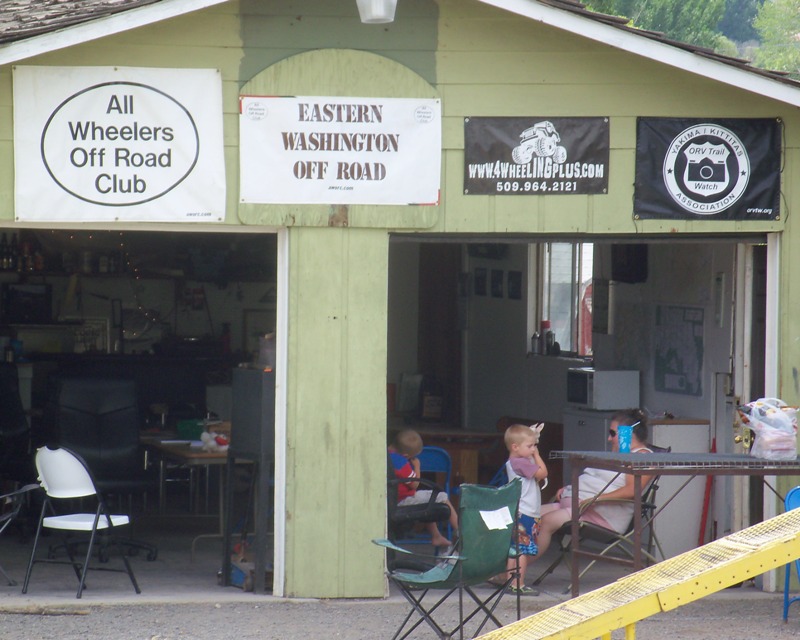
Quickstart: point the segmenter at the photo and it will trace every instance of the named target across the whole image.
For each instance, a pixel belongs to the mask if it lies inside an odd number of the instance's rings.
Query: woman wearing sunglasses
[[[630,523],[633,513],[633,503],[609,502],[603,505],[604,501],[625,499],[632,500],[634,496],[634,476],[611,471],[593,468],[586,468],[579,478],[579,495],[581,504],[594,500],[593,505],[581,513],[580,520],[593,523],[623,534]],[[537,557],[541,557],[549,546],[553,534],[563,525],[572,519],[571,484],[556,491],[556,502],[542,505],[540,527],[537,539],[538,553]],[[617,412],[612,418],[608,438],[611,451],[619,451],[618,426],[623,425],[633,425],[630,448],[631,453],[653,453],[646,445],[648,434],[646,416],[638,409]],[[646,486],[651,478],[642,476],[642,486]]]

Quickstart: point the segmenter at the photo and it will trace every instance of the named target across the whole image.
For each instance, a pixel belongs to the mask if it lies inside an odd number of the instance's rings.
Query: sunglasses
[[[617,436],[617,431],[614,429],[609,429],[609,436],[613,438]]]

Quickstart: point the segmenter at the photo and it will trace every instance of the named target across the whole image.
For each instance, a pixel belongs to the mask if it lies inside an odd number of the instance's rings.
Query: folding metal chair
[[[423,484],[419,485],[421,489],[443,490],[450,497],[452,492],[451,483],[452,462],[449,453],[443,448],[432,446],[424,446],[422,452],[417,456],[420,463],[420,470],[423,475],[436,474],[436,479],[430,487]],[[430,536],[427,532],[421,533],[409,533],[399,540],[394,540],[398,544],[430,544]],[[444,519],[436,518],[436,522],[441,522],[446,527],[445,535],[448,539],[452,539],[452,531],[448,521],[449,515],[449,508]],[[439,478],[443,478],[443,482],[439,482]]]
[[[791,604],[800,600],[800,595],[789,598],[789,591],[792,569],[793,565],[795,569],[795,576],[800,580],[800,559],[796,559],[785,566],[785,577],[783,607],[783,618],[784,622],[788,622],[788,611]],[[791,489],[787,494],[784,501],[785,505],[785,510],[789,511],[800,507],[800,485]]]
[[[594,543],[603,547],[580,573],[579,578],[584,575],[600,560],[627,564],[631,562],[633,557],[633,534],[635,513],[624,534],[581,519],[579,526],[580,543]],[[640,517],[648,532],[647,546],[640,551],[648,563],[654,563],[658,561],[654,553],[653,546],[655,545],[663,560],[663,553],[651,525],[651,521],[657,509],[655,501],[658,488],[658,477],[654,477],[643,490]],[[532,584],[537,587],[571,552],[571,520],[552,535],[559,541],[558,556],[536,579]],[[633,500],[621,499],[617,500],[604,500],[605,504],[618,503],[633,504]],[[571,584],[564,589],[563,593],[570,593]]]
[[[438,563],[427,571],[417,572],[394,570],[387,573],[388,579],[397,586],[412,608],[394,635],[394,640],[407,638],[422,622],[427,623],[441,639],[450,638],[457,633],[463,639],[466,625],[479,615],[483,615],[473,635],[479,635],[489,619],[498,626],[503,626],[494,613],[515,574],[499,585],[493,585],[489,597],[479,597],[472,588],[506,571],[521,491],[521,482],[516,481],[499,488],[466,484],[462,485],[459,509],[459,538],[455,553],[438,557]],[[434,617],[434,613],[454,592],[458,592],[459,616],[457,625],[447,632]],[[372,540],[394,553],[422,557],[387,540]],[[437,601],[423,602],[430,590],[445,591]],[[475,606],[468,614],[464,610],[464,594],[468,595]],[[519,596],[517,596],[517,618],[519,618]],[[412,623],[415,612],[420,618]]]
[[[120,550],[125,569],[106,567],[91,567],[95,570],[127,572],[137,594],[141,592],[126,555],[114,535],[115,528],[129,524],[129,517],[125,515],[111,515],[101,494],[98,490],[86,463],[76,454],[66,448],[52,449],[44,447],[37,450],[35,460],[41,485],[45,492],[45,496],[22,591],[26,594],[34,563],[71,564],[79,582],[76,598],[81,598],[85,584],[86,574],[99,531],[106,535],[109,546],[116,545]],[[43,528],[69,533],[84,532],[89,534],[89,541],[85,559],[81,563],[76,558],[69,541],[65,539],[64,545],[70,561],[49,558],[36,559],[35,556]],[[52,501],[73,500],[94,497],[97,504],[95,513],[71,513],[57,515]]]

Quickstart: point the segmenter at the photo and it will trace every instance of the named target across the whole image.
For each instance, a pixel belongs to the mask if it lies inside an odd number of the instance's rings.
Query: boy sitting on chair
[[[389,448],[389,455],[395,475],[398,479],[415,478],[420,478],[420,463],[417,457],[423,449],[423,442],[421,436],[415,431],[408,428],[397,433],[392,444]],[[414,504],[423,504],[429,502],[431,495],[431,490],[417,490],[419,482],[404,482],[398,484],[398,506],[404,506]],[[439,547],[446,547],[451,545],[451,541],[444,537],[435,522],[426,523],[426,528],[431,536],[431,545]],[[435,502],[446,504],[450,510],[449,522],[453,532],[458,530],[458,519],[456,511],[450,502],[446,493],[442,491],[435,496]]]

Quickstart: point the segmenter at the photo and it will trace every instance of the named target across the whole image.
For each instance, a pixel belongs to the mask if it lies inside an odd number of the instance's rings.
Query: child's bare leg
[[[515,581],[513,581],[511,586],[518,588],[523,585],[528,561],[528,556],[522,553],[519,557],[519,575]],[[505,575],[505,579],[507,580],[512,578],[516,567],[515,559],[509,558],[507,565],[507,572]]]
[[[448,499],[445,503],[449,507],[450,511],[449,523],[452,531],[454,532],[454,535],[456,535],[458,531],[458,516],[456,510]]]
[[[426,527],[431,536],[431,544],[434,546],[448,546],[452,543],[439,531],[439,529],[436,522],[432,522],[430,523],[426,523]]]

